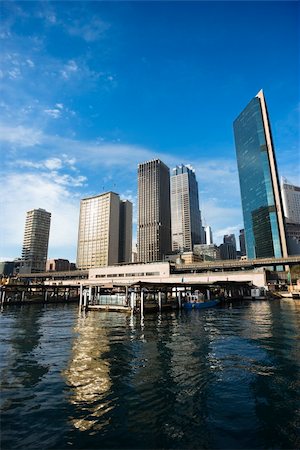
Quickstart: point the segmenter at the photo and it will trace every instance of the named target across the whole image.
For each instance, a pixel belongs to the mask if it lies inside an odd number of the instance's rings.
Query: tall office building
[[[151,262],[163,260],[165,255],[169,254],[171,249],[171,225],[170,202],[170,180],[169,169],[160,159],[156,159],[139,164],[138,169],[138,220],[137,233],[138,261],[143,262]]]
[[[281,177],[281,193],[285,218],[286,228],[286,235],[288,251],[289,255],[300,255],[300,187],[291,184],[285,179]]]
[[[49,235],[50,229],[51,215],[52,214],[43,209],[39,208],[40,209],[34,209],[27,212],[26,217],[24,237],[22,252],[22,258],[20,266],[20,273],[29,273],[44,272],[46,268],[46,264],[48,251]]]
[[[119,262],[121,258],[128,263],[131,259],[132,217],[132,211],[130,202],[121,202],[119,195],[113,192],[109,192],[88,198],[81,199],[78,237],[77,258],[77,269],[87,269],[93,267],[109,266]],[[128,257],[129,248],[130,252]]]
[[[300,187],[290,184],[287,180],[282,177],[281,180],[281,191],[284,213],[284,214],[288,222],[296,223],[300,223]]]
[[[120,214],[119,237],[119,262],[131,262],[132,258],[132,204],[129,200],[125,200],[120,202]]]
[[[268,114],[264,96],[262,90],[250,102],[234,122],[234,133],[238,166],[245,231],[246,250],[248,258],[278,257],[287,256],[287,250],[282,202],[279,187],[277,168]]]
[[[235,234],[231,234],[229,235],[224,235],[223,240],[223,244],[220,245],[220,251],[221,259],[223,260],[232,259],[236,259],[237,257],[236,244]]]
[[[213,239],[212,230],[210,226],[206,226],[205,229],[205,243],[208,245],[212,245],[213,243]]]
[[[172,241],[172,250],[181,252],[186,251],[193,251],[194,244],[201,244],[201,231],[202,227],[200,210],[199,209],[198,186],[194,170],[190,166],[180,165],[173,169],[171,177],[171,219]]]

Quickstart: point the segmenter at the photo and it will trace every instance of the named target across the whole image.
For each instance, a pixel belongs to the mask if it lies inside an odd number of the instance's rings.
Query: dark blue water
[[[1,359],[1,449],[106,449],[215,449],[239,448],[244,449],[287,449],[300,447],[300,339],[300,301],[276,301],[270,302],[244,302],[233,307],[157,315],[146,315],[144,321],[123,313],[103,313],[95,311],[80,316],[75,305],[37,305],[5,308],[0,315]]]

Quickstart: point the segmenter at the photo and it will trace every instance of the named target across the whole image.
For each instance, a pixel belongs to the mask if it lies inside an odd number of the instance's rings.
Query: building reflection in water
[[[74,426],[81,431],[92,430],[99,430],[106,426],[109,422],[109,413],[113,408],[113,404],[107,399],[107,395],[110,391],[111,387],[110,370],[110,363],[105,359],[105,355],[109,350],[109,344],[106,328],[99,326],[100,317],[98,312],[90,312],[85,316],[84,312],[78,319],[74,331],[78,334],[74,341],[70,361],[67,369],[63,374],[66,379],[67,384],[71,390],[69,400],[75,408],[74,415],[71,419]]]

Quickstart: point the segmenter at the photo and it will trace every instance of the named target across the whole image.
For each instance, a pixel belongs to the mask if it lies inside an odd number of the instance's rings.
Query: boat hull
[[[190,303],[188,302],[183,304],[183,308],[186,309],[204,309],[214,307],[218,305],[219,304],[219,300],[211,300],[209,301],[208,301],[200,303]]]

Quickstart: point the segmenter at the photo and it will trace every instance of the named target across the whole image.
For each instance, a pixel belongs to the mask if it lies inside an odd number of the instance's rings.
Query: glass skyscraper
[[[189,166],[181,165],[173,169],[171,177],[171,216],[172,238],[172,251],[193,251],[194,244],[201,244],[201,231],[202,227],[200,210],[199,209],[198,186],[194,170]]]
[[[248,258],[283,257],[287,256],[287,251],[283,211],[278,178],[277,167],[265,98],[262,89],[250,102],[234,122],[234,132],[239,176],[244,223],[246,247]]]

